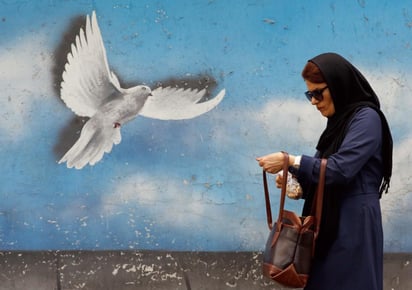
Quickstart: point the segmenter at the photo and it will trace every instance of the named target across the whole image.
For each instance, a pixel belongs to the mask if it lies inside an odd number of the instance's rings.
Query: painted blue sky
[[[394,175],[390,193],[382,199],[386,251],[412,251],[412,237],[407,234],[412,224],[408,211],[412,206],[411,162],[410,153],[412,138],[410,118],[412,9],[405,4],[391,1],[319,1],[309,4],[302,1],[220,1],[216,0],[142,1],[0,1],[0,160],[2,160],[0,194],[0,249],[149,249],[230,251],[262,249],[268,232],[266,222],[260,169],[254,160],[256,156],[280,150],[311,155],[325,121],[304,99],[305,86],[299,74],[307,59],[326,51],[338,52],[354,63],[367,77],[378,94],[394,134]],[[81,121],[60,101],[58,80],[61,72],[62,53],[69,48],[75,30],[95,9],[106,48],[109,64],[123,83],[143,83],[150,86],[171,78],[187,78],[205,75],[214,77],[218,85],[213,92],[226,88],[226,96],[216,109],[195,119],[180,121],[160,121],[140,117],[122,127],[122,141],[97,165],[80,170],[68,169],[57,161],[61,158],[60,141],[70,125]],[[289,206],[297,211],[302,203],[290,201]]]

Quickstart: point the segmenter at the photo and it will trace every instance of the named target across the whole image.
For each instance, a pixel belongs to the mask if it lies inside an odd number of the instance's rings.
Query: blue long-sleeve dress
[[[339,194],[339,215],[338,230],[336,238],[325,256],[315,258],[306,290],[382,290],[383,278],[383,236],[379,189],[383,175],[382,162],[382,137],[381,120],[377,112],[373,109],[366,107],[358,111],[350,123],[345,137],[338,151],[328,157],[326,176],[326,186],[333,185],[334,190],[332,194]],[[320,160],[316,155],[312,157],[303,154],[299,169],[295,173],[304,190],[318,183]]]

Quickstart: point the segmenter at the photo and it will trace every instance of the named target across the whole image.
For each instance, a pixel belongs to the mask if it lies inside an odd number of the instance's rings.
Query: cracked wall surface
[[[187,290],[194,289],[198,290],[237,289],[245,290],[262,289],[283,290],[280,286],[262,276],[261,269],[262,256],[260,252],[222,252],[218,253],[194,252],[144,251],[109,251],[61,252],[50,251],[46,252],[0,252],[0,271],[0,290],[33,289],[94,289],[105,290],[120,289],[124,290],[131,289]],[[384,258],[384,290],[406,290],[412,287],[411,254],[386,254]]]

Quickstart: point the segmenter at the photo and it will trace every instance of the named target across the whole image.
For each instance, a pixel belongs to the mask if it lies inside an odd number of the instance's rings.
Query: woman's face
[[[327,87],[327,83],[313,83],[307,80],[305,80],[308,90],[309,91],[323,90],[322,95],[323,99],[320,101],[318,100],[314,97],[311,98],[311,103],[312,105],[316,105],[316,107],[319,111],[324,117],[330,117],[334,115],[335,111],[335,109],[332,97],[331,98],[330,92],[328,88],[324,89],[324,88]]]

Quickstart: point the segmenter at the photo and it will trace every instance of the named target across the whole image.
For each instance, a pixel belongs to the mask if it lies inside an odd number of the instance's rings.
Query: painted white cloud
[[[193,223],[202,223],[202,219],[207,215],[211,214],[210,208],[207,214],[204,214],[208,206],[200,200],[196,198],[200,194],[197,194],[193,186],[189,185],[189,181],[169,179],[166,177],[163,179],[144,173],[138,173],[124,179],[102,199],[102,212],[106,215],[116,215],[122,212],[127,211],[129,207],[138,207],[141,211],[151,215],[156,218],[156,222],[161,224],[182,225],[187,225],[188,219]],[[173,219],[170,218],[173,214]]]
[[[51,74],[52,64],[52,58],[45,45],[45,36],[35,33],[33,33],[28,36],[16,39],[15,42],[0,46],[0,86],[2,89],[2,96],[0,99],[0,129],[3,131],[2,136],[12,140],[21,138],[29,128],[28,121],[31,115],[35,115],[32,109],[33,102],[47,96],[53,95]]]
[[[389,72],[384,76],[371,73],[368,77],[380,98],[382,110],[384,111],[392,131],[398,134],[395,138],[394,142],[393,161],[394,165],[390,191],[404,196],[408,192],[412,192],[412,182],[408,181],[412,179],[412,172],[411,168],[412,160],[410,150],[412,146],[412,123],[409,122],[410,116],[410,109],[412,105],[412,98],[410,98],[412,90],[407,81],[411,77],[407,77],[405,74]]]
[[[410,108],[412,108],[412,99],[410,96],[412,92],[412,87],[409,83],[412,76],[410,72],[395,71],[391,69],[387,70],[383,69],[379,72],[366,70],[365,74],[380,99],[382,109],[386,115],[392,130],[397,129],[397,131],[402,131],[403,137],[412,136],[412,126],[410,122],[406,121],[410,119]]]
[[[275,97],[264,105],[261,111],[256,114],[253,118],[254,121],[261,124],[266,130],[267,135],[277,139],[280,137],[287,142],[300,143],[312,142],[316,141],[326,124],[326,121],[308,101],[303,101],[292,99],[283,99]]]
[[[195,185],[189,180],[170,179],[166,178],[162,179],[148,174],[138,173],[125,179],[113,190],[102,198],[102,214],[109,217],[129,212],[129,208],[137,209],[139,218],[145,216],[163,228],[173,228],[176,232],[180,230],[186,232],[191,231],[198,231],[203,234],[208,227],[207,234],[208,239],[217,240],[222,240],[226,238],[233,238],[232,235],[237,235],[237,241],[241,241],[245,247],[252,249],[256,246],[256,242],[263,244],[265,236],[259,235],[266,224],[258,224],[252,220],[247,220],[244,224],[240,225],[239,216],[226,209],[234,205],[226,205],[212,201],[205,197],[205,193],[208,189],[208,183]],[[256,235],[251,236],[250,231],[256,232]],[[229,231],[231,235],[227,237]]]

